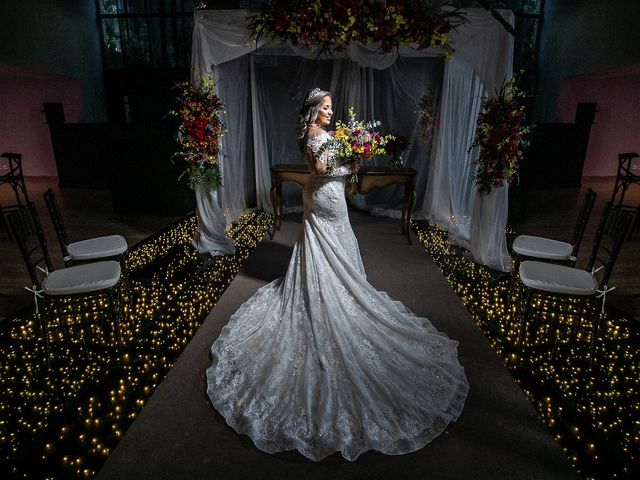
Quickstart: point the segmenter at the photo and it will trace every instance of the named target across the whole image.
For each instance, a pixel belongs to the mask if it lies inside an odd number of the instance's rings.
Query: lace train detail
[[[468,389],[465,374],[457,359],[457,343],[435,329],[427,319],[416,316],[401,303],[378,291],[367,282],[356,239],[350,226],[344,194],[344,177],[312,175],[303,192],[305,212],[300,236],[294,248],[286,276],[259,289],[231,318],[212,347],[212,366],[207,370],[208,394],[214,406],[238,433],[249,435],[259,449],[271,453],[295,449],[314,461],[338,451],[348,460],[354,460],[366,450],[376,450],[386,454],[402,454],[420,449],[443,431],[462,412]]]

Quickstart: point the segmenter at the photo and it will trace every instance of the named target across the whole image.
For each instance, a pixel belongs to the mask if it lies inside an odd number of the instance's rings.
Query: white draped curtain
[[[481,201],[473,184],[474,152],[469,150],[475,131],[475,124],[483,96],[495,92],[512,73],[513,39],[487,10],[467,9],[468,21],[451,35],[456,52],[451,60],[443,61],[441,52],[403,47],[396,53],[383,55],[376,52],[376,45],[364,46],[352,42],[344,52],[329,59],[318,59],[316,53],[283,44],[275,45],[252,41],[244,19],[249,13],[241,10],[199,10],[195,12],[192,58],[195,82],[198,75],[212,73],[218,82],[217,92],[227,107],[226,119],[230,132],[223,140],[223,164],[224,186],[219,190],[220,211],[224,212],[227,224],[246,208],[255,205],[270,211],[270,166],[279,163],[303,163],[294,136],[297,113],[305,91],[316,86],[332,91],[336,118],[345,118],[348,107],[353,106],[360,118],[382,120],[384,128],[405,135],[408,139],[407,164],[418,171],[415,217],[427,217],[448,228],[454,241],[470,249],[477,261],[501,270],[510,268],[505,235],[507,203],[506,191]],[[432,152],[417,139],[417,104],[427,85],[433,90],[441,112],[441,122],[435,133]],[[355,206],[397,216],[401,197],[399,189],[393,188],[353,200]],[[293,207],[299,204],[299,192],[295,186],[287,186],[284,191],[285,205]],[[506,20],[513,23],[512,12],[500,11]]]
[[[428,211],[432,220],[441,225],[445,225],[459,244],[468,248],[471,217],[477,189],[473,181],[473,161],[477,156],[477,151],[470,148],[474,138],[476,121],[486,90],[470,64],[455,56],[446,63],[443,84],[443,96],[446,100],[442,105],[440,111],[440,123],[435,132],[434,146],[430,168],[428,185],[424,208]]]

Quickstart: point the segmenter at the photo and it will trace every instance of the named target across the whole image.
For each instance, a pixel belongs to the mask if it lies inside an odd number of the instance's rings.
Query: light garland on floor
[[[52,370],[47,372],[38,318],[15,318],[0,333],[0,472],[3,478],[92,478],[118,442],[251,253],[266,234],[272,222],[272,215],[262,212],[245,214],[235,222],[228,233],[236,242],[237,253],[203,261],[190,245],[196,221],[191,216],[132,249],[125,263],[134,302],[130,313],[125,302],[126,319],[120,323],[120,334],[126,346],[118,348],[110,331],[97,320],[90,330],[90,335],[100,347],[84,348],[81,333],[71,328],[52,335]]]
[[[513,289],[514,297],[509,305],[512,278],[496,279],[487,268],[475,263],[460,249],[447,243],[447,230],[414,221],[412,226],[425,250],[430,254],[453,289],[457,293],[489,340],[492,347],[501,357],[545,423],[549,426],[571,462],[585,478],[637,478],[640,473],[640,364],[640,337],[626,319],[603,316],[595,356],[595,368],[588,367],[589,335],[577,331],[578,327],[588,323],[585,312],[573,307],[569,312],[559,314],[553,311],[558,306],[554,300],[535,300],[535,307],[544,322],[533,332],[528,332],[522,344],[518,342],[520,328],[517,319],[519,288]],[[540,346],[547,339],[551,328],[546,322],[558,324],[556,348],[550,350]]]

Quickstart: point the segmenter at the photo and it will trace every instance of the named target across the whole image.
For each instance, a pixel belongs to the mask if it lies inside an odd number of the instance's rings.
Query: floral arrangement
[[[395,133],[387,136],[388,140],[384,148],[386,154],[392,157],[391,158],[388,163],[389,168],[393,170],[400,170],[403,166],[403,154],[408,145],[406,137],[400,134]]]
[[[224,107],[218,96],[214,94],[215,81],[213,77],[201,75],[199,79],[199,86],[195,86],[188,82],[177,84],[179,109],[170,111],[170,114],[179,118],[180,122],[175,139],[180,148],[173,156],[185,162],[187,168],[180,176],[188,175],[189,186],[193,189],[198,186],[211,190],[217,189],[222,183],[222,176],[219,163],[219,157],[221,149],[221,137],[228,131],[222,119]]]
[[[347,123],[337,120],[336,126],[332,139],[325,143],[319,150],[317,154],[319,157],[327,148],[333,152],[332,161],[327,167],[329,171],[338,166],[337,159],[341,159],[343,164],[356,162],[360,159],[371,160],[375,154],[386,154],[385,147],[388,141],[393,138],[391,135],[382,135],[376,131],[381,122],[377,121],[364,122],[356,119],[353,107],[349,108],[349,119]],[[349,178],[350,183],[357,181],[357,176],[354,172]]]
[[[525,125],[525,93],[516,86],[516,76],[502,86],[496,97],[488,98],[483,101],[483,111],[478,115],[476,134],[472,147],[480,147],[479,157],[475,160],[477,167],[474,178],[480,193],[489,193],[495,187],[503,186],[504,182],[512,183],[517,177],[517,173],[523,150],[528,144],[524,137],[530,132],[530,128]]]
[[[384,149],[386,154],[395,157],[401,157],[408,144],[405,136],[400,134],[391,134],[387,136],[388,140],[386,144]]]
[[[380,51],[385,54],[398,48],[400,44],[412,44],[420,50],[429,47],[444,48],[449,56],[452,50],[450,46],[449,32],[467,21],[460,10],[445,6],[448,2],[441,0],[316,0],[292,2],[287,0],[271,0],[263,3],[258,13],[248,18],[249,26],[256,40],[265,35],[270,38],[290,42],[295,46],[316,49],[342,51],[352,40],[364,44],[380,42]]]
[[[423,95],[419,101],[417,110],[418,122],[418,131],[417,133],[423,144],[430,145],[433,139],[434,130],[439,122],[439,116],[434,110],[433,99],[433,95],[429,92]]]

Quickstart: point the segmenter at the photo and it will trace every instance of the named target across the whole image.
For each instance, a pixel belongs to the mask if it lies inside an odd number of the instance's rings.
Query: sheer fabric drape
[[[505,232],[508,214],[508,185],[497,189],[488,194],[480,194],[474,182],[474,161],[478,156],[478,148],[470,148],[475,135],[476,120],[482,108],[482,100],[489,94],[470,64],[455,55],[445,66],[440,124],[436,131],[426,195],[422,209],[428,212],[431,220],[449,230],[451,241],[471,251],[476,262],[500,271],[510,272],[512,261],[507,249]]]
[[[408,165],[419,171],[416,189],[420,200],[425,193],[429,150],[417,137],[415,110],[425,84],[432,85],[437,97],[442,74],[442,60],[437,58],[423,59],[400,59],[390,68],[382,71],[361,67],[348,60],[314,60],[288,55],[270,55],[260,51],[250,57],[252,85],[252,100],[261,107],[253,110],[253,144],[256,157],[256,190],[258,207],[271,210],[269,191],[271,184],[270,166],[277,163],[303,163],[294,136],[296,125],[296,114],[305,92],[315,85],[326,85],[333,93],[334,118],[346,118],[349,107],[353,107],[359,118],[382,120],[382,126],[406,136],[410,145],[405,156]],[[364,197],[358,196],[351,198],[352,204],[363,209],[388,209],[399,212],[402,195],[401,189],[389,188]],[[300,188],[294,185],[284,184],[283,189],[284,208],[297,209],[301,204]],[[389,159],[381,156],[376,163],[383,166]],[[417,216],[425,213],[416,211]]]
[[[226,224],[226,217],[221,209],[220,192],[207,190],[200,187],[196,187],[195,192],[197,208],[197,228],[196,233],[192,240],[193,246],[197,249],[200,254],[220,255],[225,254],[235,254],[235,248],[233,240],[225,236]]]
[[[470,227],[476,189],[473,180],[474,169],[473,161],[477,156],[477,152],[469,148],[473,141],[477,116],[482,106],[482,98],[485,94],[485,89],[469,63],[454,57],[446,63],[443,84],[443,100],[440,111],[440,123],[435,132],[434,148],[432,153],[427,191],[422,207],[434,222],[447,228],[457,243],[469,249]]]

